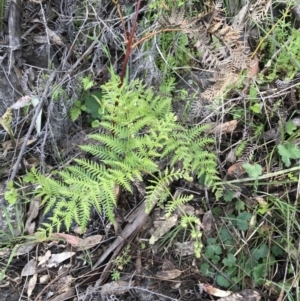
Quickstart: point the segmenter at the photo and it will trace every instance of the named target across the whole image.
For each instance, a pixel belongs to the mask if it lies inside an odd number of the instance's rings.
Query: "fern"
[[[167,203],[165,210],[166,208],[166,215],[165,213],[166,218],[169,218],[171,215],[177,208],[193,199],[193,197],[192,195],[186,196],[188,195],[181,195]]]
[[[181,223],[180,223],[183,228],[186,228],[188,225],[193,227],[193,224],[201,224],[200,219],[197,217],[193,215],[183,215],[181,219]]]
[[[53,210],[52,222],[59,230],[63,221],[68,231],[74,221],[84,229],[87,225],[91,210],[94,206],[98,212],[104,212],[110,221],[114,221],[114,209],[117,203],[117,188],[120,187],[132,193],[131,185],[135,180],[142,181],[147,174],[150,183],[146,189],[146,208],[149,213],[157,202],[163,203],[169,196],[169,184],[181,178],[191,181],[195,177],[205,176],[205,183],[212,189],[218,180],[215,155],[206,149],[214,146],[215,140],[205,134],[208,126],[198,126],[186,128],[177,122],[175,114],[171,112],[171,98],[155,96],[152,90],[145,87],[141,81],[134,81],[130,84],[124,84],[119,88],[119,78],[112,73],[111,80],[102,87],[103,97],[101,101],[102,119],[100,123],[99,132],[89,136],[92,143],[80,146],[82,150],[93,156],[95,160],[81,159],[75,159],[71,165],[58,172],[46,177],[33,169],[26,179],[39,185],[35,193],[42,198],[47,211]],[[168,207],[170,214],[183,198],[181,198]],[[170,165],[161,170],[159,162],[167,159]],[[50,233],[54,226],[46,225]]]
[[[150,180],[150,181],[152,185],[148,186],[146,192],[146,212],[150,212],[155,204],[156,204],[159,198],[160,200],[163,194],[166,198],[167,194],[163,193],[166,191],[168,192],[168,188],[169,186],[172,182],[181,178],[184,178],[188,180],[193,180],[184,172],[179,170],[177,171],[173,170],[175,169],[170,170],[170,172],[167,168],[164,173],[164,174],[159,173],[159,178],[155,180]],[[160,201],[164,201],[164,198],[163,200]]]

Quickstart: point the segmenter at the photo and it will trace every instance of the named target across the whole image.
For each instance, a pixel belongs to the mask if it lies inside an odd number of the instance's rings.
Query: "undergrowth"
[[[182,177],[187,181],[197,181],[214,191],[219,198],[222,192],[217,169],[224,171],[222,180],[227,190],[219,203],[201,199],[204,209],[210,208],[216,221],[213,236],[203,235],[200,217],[183,213],[179,223],[163,238],[157,238],[161,246],[168,241],[167,249],[178,240],[180,233],[184,232],[184,238],[194,243],[194,257],[204,257],[197,263],[201,275],[215,280],[217,285],[226,289],[261,287],[277,295],[283,290],[289,300],[294,300],[292,294],[299,289],[299,216],[298,191],[293,185],[298,182],[298,175],[294,175],[300,156],[298,123],[291,121],[293,115],[298,116],[299,82],[291,92],[286,88],[299,72],[299,30],[294,28],[288,13],[279,21],[269,19],[261,30],[261,45],[252,53],[258,55],[265,72],[248,78],[247,71],[252,65],[248,49],[243,43],[243,30],[247,32],[246,18],[238,24],[228,22],[223,12],[230,11],[228,0],[224,11],[221,1],[208,1],[196,19],[196,13],[185,8],[184,1],[158,1],[154,0],[145,14],[150,25],[163,11],[156,48],[160,51],[154,62],[169,80],[164,82],[163,93],[157,95],[141,81],[124,82],[120,87],[120,78],[112,72],[110,81],[101,86],[101,90],[95,89],[91,76],[83,77],[82,82],[84,91],[70,112],[73,122],[84,112],[88,113],[96,132],[90,135],[88,144],[80,146],[86,153],[86,159],[74,159],[72,163],[61,170],[45,175],[34,169],[25,177],[26,181],[37,185],[34,194],[41,197],[45,212],[54,212],[49,222],[39,232],[42,237],[61,229],[64,223],[69,231],[73,222],[78,223],[82,229],[86,227],[93,207],[113,221],[120,189],[133,192],[132,184],[138,180],[146,183],[145,201],[149,213],[156,203],[164,208],[167,219],[171,217],[176,210],[192,199],[190,195],[173,196],[168,187]],[[238,122],[238,129],[220,133],[217,141],[207,132],[211,125],[182,125],[171,110],[175,69],[186,66],[198,70],[208,70],[212,75],[210,84],[194,99],[190,121],[206,119],[208,114],[213,117],[207,121],[224,124],[232,119]],[[248,17],[262,22],[268,12],[268,1],[252,1]],[[131,258],[126,252],[114,261],[113,279],[119,279],[121,271]],[[241,163],[238,171],[231,174],[226,169],[236,162]],[[280,93],[279,78],[286,93]],[[225,160],[218,166],[216,148],[220,159]],[[292,1],[288,1],[286,12],[290,9]],[[290,104],[294,105],[293,113],[289,108]],[[199,1],[189,1],[200,6]],[[296,165],[295,169],[283,170]],[[231,162],[229,158],[230,153],[234,158]]]

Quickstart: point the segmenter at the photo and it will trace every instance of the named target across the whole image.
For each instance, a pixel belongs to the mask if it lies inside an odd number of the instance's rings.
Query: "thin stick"
[[[245,182],[258,180],[265,179],[281,175],[296,171],[300,171],[300,166],[296,166],[288,169],[275,172],[263,175],[256,178],[246,178],[229,181],[219,182],[215,184],[219,185],[224,184],[229,184]]]
[[[139,13],[140,5],[141,0],[138,0],[136,7],[135,17],[132,28],[130,32],[130,34],[129,39],[126,45],[126,51],[122,69],[120,80],[120,87],[122,86],[125,75],[129,57],[132,51],[132,43],[136,27],[138,14]],[[124,34],[126,37],[126,30],[124,29],[125,30]]]

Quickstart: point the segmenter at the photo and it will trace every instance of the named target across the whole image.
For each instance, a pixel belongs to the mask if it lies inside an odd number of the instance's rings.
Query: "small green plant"
[[[111,277],[113,281],[117,281],[120,280],[121,276],[120,270],[119,272],[117,269],[113,269],[113,272],[111,273]]]
[[[254,187],[256,191],[258,183],[258,178],[262,173],[262,169],[261,165],[257,164],[251,165],[253,164],[247,163],[245,163],[242,165],[250,177],[254,178],[255,180]]]
[[[24,209],[25,205],[23,202],[24,200],[29,201],[21,186],[19,182],[10,181],[7,186],[8,186],[6,191],[4,195],[5,202],[1,208],[1,214],[2,216],[0,234],[0,252],[2,257],[6,257],[4,261],[1,257],[0,269],[0,283],[5,276],[7,269],[11,263],[13,259],[13,257],[17,255],[19,249],[20,249],[28,242],[32,239],[34,239],[33,237],[25,236],[25,231],[23,221]]]
[[[291,159],[299,159],[300,157],[300,150],[298,146],[291,143],[284,143],[286,144],[281,144],[277,146],[279,154],[280,154],[281,158],[284,163],[286,167],[290,167],[291,163]]]
[[[117,267],[118,270],[123,270],[125,265],[129,263],[131,259],[130,250],[131,252],[130,245],[127,245],[120,255],[116,257],[117,258],[113,260],[113,264]]]
[[[180,32],[168,32],[162,34],[159,39],[159,45],[161,52],[163,56],[158,60],[158,64],[159,68],[163,71],[168,70],[174,70],[172,69],[178,67],[191,66],[191,60],[196,54],[191,51],[190,44],[187,34]]]
[[[275,26],[273,35],[269,35],[265,42],[262,45],[262,49],[265,54],[265,60],[267,67],[270,67],[268,75],[265,78],[267,82],[271,82],[278,79],[278,78],[282,79],[287,80],[293,79],[300,69],[300,35],[299,31],[294,28],[290,22],[283,19]],[[276,51],[280,51],[278,55],[273,61],[271,59]]]
[[[128,191],[132,191],[131,183],[136,179],[143,181],[143,177],[147,175],[149,184],[146,190],[146,206],[148,213],[158,201],[164,202],[169,195],[166,191],[171,182],[183,178],[192,181],[192,177],[203,178],[206,186],[220,192],[215,184],[218,180],[215,154],[205,149],[214,145],[216,140],[203,134],[207,126],[195,126],[188,129],[177,122],[175,114],[171,112],[171,98],[154,95],[153,90],[145,88],[141,81],[134,81],[130,84],[124,83],[120,85],[120,78],[112,73],[112,79],[102,87],[102,101],[100,111],[104,112],[100,123],[99,132],[89,136],[93,144],[82,145],[81,149],[94,156],[95,160],[81,159],[75,159],[73,164],[49,176],[44,176],[34,169],[24,178],[28,182],[38,184],[35,193],[43,199],[42,203],[45,207],[45,212],[53,211],[52,221],[44,226],[52,233],[54,225],[58,232],[63,222],[69,230],[73,221],[77,222],[81,228],[85,228],[89,219],[90,211],[93,205],[99,212],[104,211],[111,222],[114,218],[114,209],[117,202],[116,187],[119,186]],[[163,160],[168,160],[167,166],[161,170],[158,163]]]
[[[115,258],[112,263],[116,267],[112,270],[114,271],[111,273],[112,280],[115,281],[119,280],[121,275],[120,271],[122,271],[127,264],[131,261],[130,249],[130,245],[127,245],[120,255]]]
[[[18,196],[18,192],[14,185],[13,181],[10,181],[7,186],[7,189],[4,195],[5,200],[11,205],[13,205],[17,202]]]
[[[181,212],[182,216],[181,215],[180,223],[176,230],[174,231],[169,240],[169,246],[172,242],[175,238],[176,240],[177,235],[180,230],[184,230],[185,233],[189,233],[190,237],[194,243],[194,254],[196,258],[201,258],[202,249],[203,245],[201,241],[202,236],[202,232],[200,231],[200,227],[201,223],[199,218],[193,215],[189,215],[185,213],[184,208],[183,210],[182,205],[192,200],[193,196],[191,195],[188,196],[184,195],[180,195],[175,198],[173,198],[166,204],[165,208],[166,212],[165,217],[167,218],[171,217],[172,213],[177,209]]]
[[[81,96],[81,100],[75,100],[72,108],[71,108],[69,113],[72,120],[73,121],[77,120],[82,113],[85,112],[89,115],[88,121],[91,122],[92,126],[95,127],[99,126],[99,121],[103,113],[100,109],[101,106],[102,94],[100,91],[90,91],[94,84],[94,83],[90,75],[82,78],[81,83],[82,81],[83,92]]]
[[[204,249],[204,256],[222,271],[222,273],[216,271],[207,261],[201,264],[200,268],[201,274],[212,278],[216,277],[217,284],[224,288],[228,288],[236,284],[241,285],[241,280],[245,277],[249,277],[258,285],[262,285],[271,269],[276,262],[274,256],[277,256],[282,249],[273,245],[271,251],[267,245],[264,242],[257,246],[252,246],[250,250],[250,258],[248,253],[248,251],[238,247],[231,232],[227,228],[222,227],[219,233],[218,239],[214,238],[207,239]],[[237,230],[243,231],[247,231],[248,229],[249,220],[252,215],[247,212],[241,212],[237,217],[232,216],[231,220],[233,225]]]

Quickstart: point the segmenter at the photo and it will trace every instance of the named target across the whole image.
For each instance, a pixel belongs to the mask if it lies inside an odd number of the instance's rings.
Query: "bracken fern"
[[[42,197],[46,212],[53,208],[52,223],[59,229],[63,221],[68,231],[74,220],[84,229],[87,225],[92,207],[96,208],[98,212],[104,212],[111,222],[114,218],[114,209],[117,203],[116,187],[120,187],[132,193],[131,183],[135,180],[143,181],[144,176],[148,176],[148,185],[145,196],[147,210],[150,211],[157,201],[168,196],[168,187],[172,182],[181,178],[191,181],[193,176],[205,176],[205,184],[209,187],[215,188],[215,184],[218,180],[215,155],[206,148],[214,146],[215,140],[204,133],[205,127],[195,126],[191,128],[186,128],[178,123],[175,115],[171,110],[171,98],[154,95],[152,89],[146,89],[142,82],[137,80],[119,87],[119,77],[113,74],[111,80],[102,86],[103,98],[98,100],[101,104],[101,114],[103,118],[100,123],[99,132],[88,136],[94,143],[81,146],[81,149],[92,155],[93,159],[75,159],[73,164],[50,176],[45,176],[33,169],[26,179],[33,183],[39,183],[35,193]],[[52,232],[53,226],[47,223],[46,228]],[[166,162],[162,168],[160,162]]]

